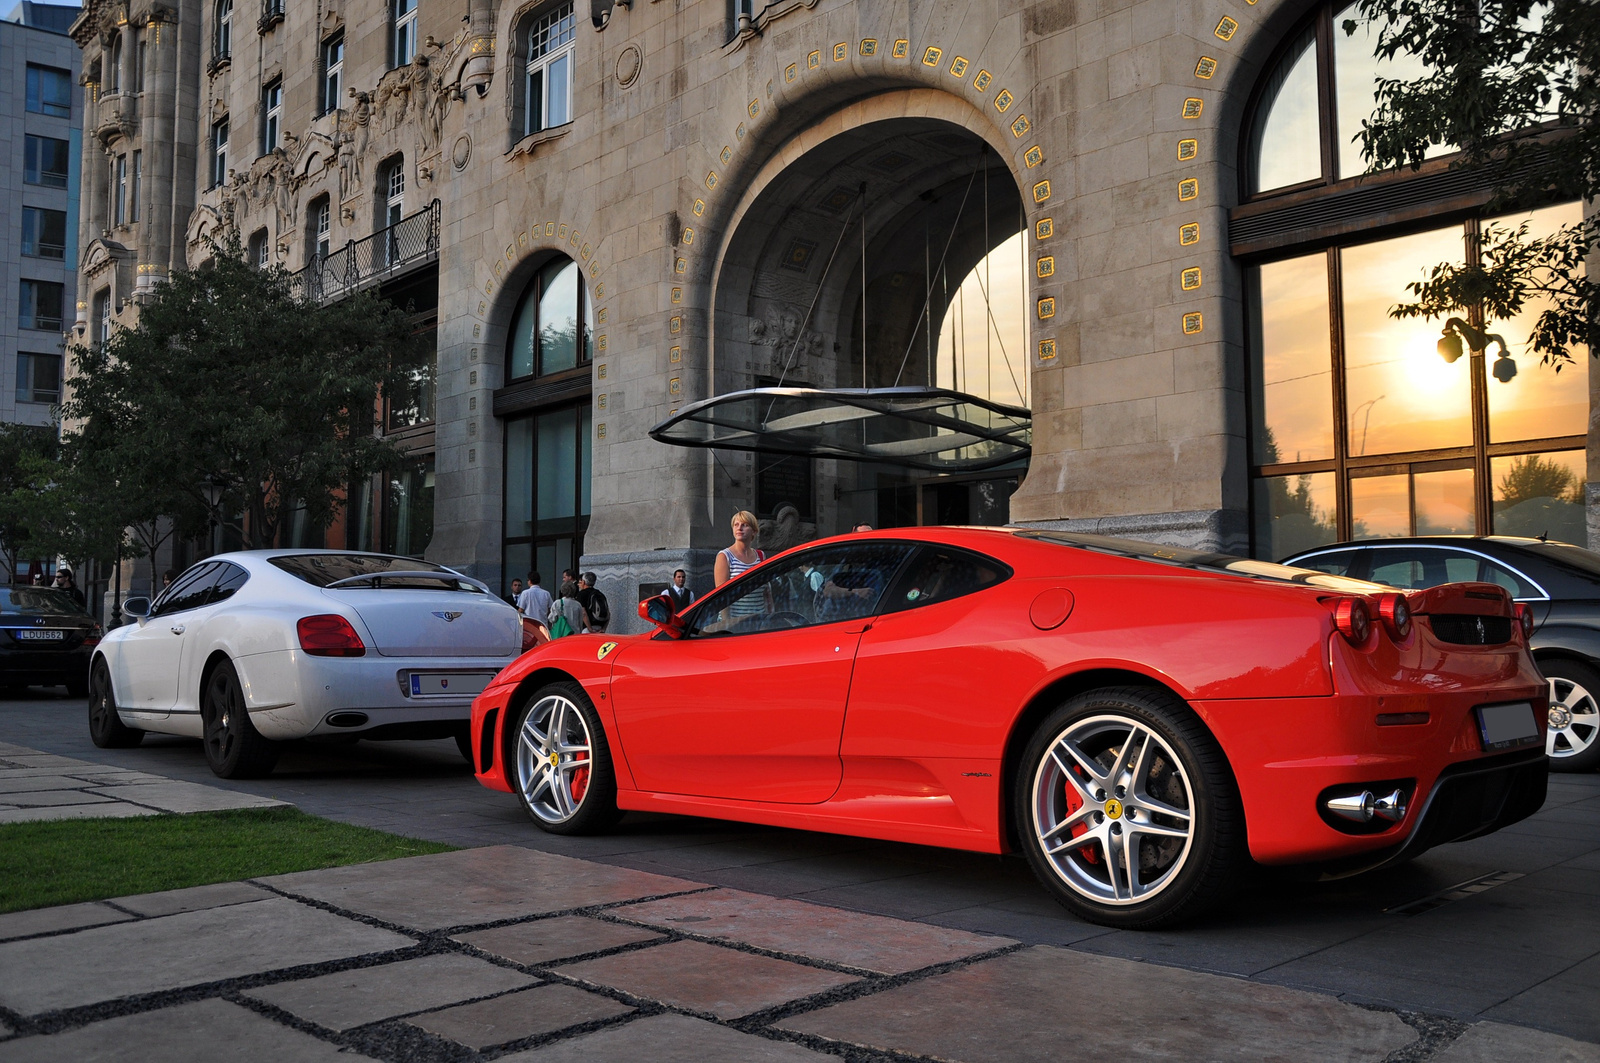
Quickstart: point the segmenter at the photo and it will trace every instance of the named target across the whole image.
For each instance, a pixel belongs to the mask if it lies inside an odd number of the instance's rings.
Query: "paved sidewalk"
[[[837,1059],[891,1063],[938,1059],[988,1063],[1075,1058],[1134,1060],[1430,1061],[1465,1063],[1528,1059],[1598,1063],[1600,1046],[1511,1025],[1459,1021],[1350,1005],[1332,996],[776,898],[511,846],[497,846],[0,916],[0,1060],[308,1061],[364,1058],[425,1063],[469,1060],[751,1063]]]
[[[287,802],[221,788],[46,753],[10,743],[0,742],[0,823],[45,820],[136,816],[281,806]]]

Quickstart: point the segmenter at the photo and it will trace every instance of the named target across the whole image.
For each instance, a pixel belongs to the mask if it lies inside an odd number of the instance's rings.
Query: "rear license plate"
[[[67,632],[57,629],[31,629],[14,631],[14,637],[19,641],[64,641]]]
[[[1495,751],[1536,744],[1540,741],[1536,717],[1531,703],[1524,702],[1508,704],[1476,707],[1476,712],[1484,750]]]
[[[414,673],[410,674],[410,691],[412,696],[450,696],[454,697],[475,696],[483,691],[493,677],[491,673]]]

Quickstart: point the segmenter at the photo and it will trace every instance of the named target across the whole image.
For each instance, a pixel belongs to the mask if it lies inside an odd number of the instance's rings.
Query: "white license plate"
[[[14,637],[20,641],[61,641],[65,639],[66,632],[58,629],[32,629],[28,630],[14,630]]]
[[[414,673],[410,674],[410,691],[413,696],[449,696],[456,697],[475,696],[483,691],[494,676],[490,673]]]
[[[1535,744],[1540,741],[1536,717],[1530,702],[1488,706],[1475,708],[1484,750],[1495,751]]]

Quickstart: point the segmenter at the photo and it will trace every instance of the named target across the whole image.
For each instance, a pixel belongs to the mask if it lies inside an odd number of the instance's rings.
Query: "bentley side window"
[[[222,567],[222,562],[204,562],[196,565],[181,575],[153,606],[151,613],[152,617],[165,615],[198,607],[206,602],[208,596],[214,585]]]
[[[225,600],[233,595],[249,578],[249,573],[241,567],[227,562],[218,562],[222,570],[213,584],[212,590],[206,604],[212,604]]]

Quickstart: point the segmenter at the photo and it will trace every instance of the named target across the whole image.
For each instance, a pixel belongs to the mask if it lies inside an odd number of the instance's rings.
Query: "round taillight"
[[[1367,604],[1360,598],[1340,598],[1335,606],[1334,613],[1336,626],[1342,635],[1352,644],[1361,645],[1367,641],[1371,628],[1371,617]]]
[[[1402,594],[1392,593],[1380,597],[1378,603],[1379,616],[1385,628],[1393,640],[1400,641],[1407,637],[1411,631],[1412,621],[1409,604]]]
[[[1531,638],[1535,624],[1533,613],[1530,604],[1518,602],[1514,604],[1514,615],[1520,627],[1524,639]]]
[[[336,614],[325,614],[301,618],[297,623],[297,633],[302,650],[311,655],[337,657],[360,657],[365,655],[365,647],[359,635],[344,617]]]

